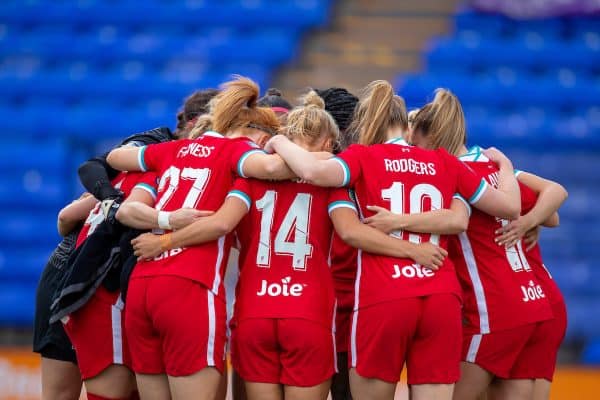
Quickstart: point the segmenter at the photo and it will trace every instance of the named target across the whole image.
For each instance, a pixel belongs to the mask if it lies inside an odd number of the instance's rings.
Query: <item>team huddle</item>
[[[83,382],[89,399],[224,399],[227,388],[227,353],[233,369],[234,399],[392,399],[405,366],[411,399],[548,399],[559,347],[567,330],[564,298],[543,263],[538,242],[541,226],[558,227],[558,209],[568,196],[562,185],[513,168],[511,161],[496,148],[466,147],[465,121],[459,99],[448,90],[438,89],[432,102],[408,114],[403,100],[385,80],[370,83],[359,99],[344,89],[310,90],[294,108],[275,89],[259,100],[259,88],[250,79],[238,77],[218,90],[200,90],[185,101],[175,135],[164,127],[132,136],[109,153],[86,162],[78,171],[87,193],[60,211],[58,226],[64,238],[47,264],[38,287],[34,349],[42,355],[43,399],[77,399]],[[228,321],[224,279],[231,248],[240,251],[233,315]]]

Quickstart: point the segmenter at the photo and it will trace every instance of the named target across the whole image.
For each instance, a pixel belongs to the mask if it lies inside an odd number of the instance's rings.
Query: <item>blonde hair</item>
[[[212,129],[212,118],[208,113],[197,118],[192,129],[190,131],[187,136],[188,139],[196,139],[202,135],[206,132]]]
[[[404,99],[402,97],[395,95],[392,85],[388,82],[383,80],[377,80],[370,83],[365,89],[356,108],[353,120],[348,130],[355,132],[358,136],[358,143],[366,145],[386,143],[389,129],[398,127],[405,131],[408,129],[408,121]]]
[[[428,138],[433,149],[444,148],[450,153],[454,155],[458,155],[461,148],[466,142],[466,137],[465,120],[462,108],[459,100],[453,93],[446,89],[438,88],[435,92],[434,100],[421,108],[415,116],[412,125],[413,133],[419,133]]]
[[[188,137],[196,138],[208,130],[214,130],[226,136],[236,130],[245,128],[258,129],[273,134],[279,129],[280,123],[276,115],[270,108],[256,106],[259,95],[259,87],[255,82],[248,78],[235,75],[234,79],[221,85],[222,91],[209,102],[210,114],[200,117]]]
[[[339,138],[339,129],[333,118],[325,109],[325,105],[323,100],[313,89],[301,98],[302,105],[295,108],[287,114],[287,124],[282,128],[281,133],[292,140],[297,139],[303,139],[307,144],[311,145],[324,138],[331,139],[334,144]]]

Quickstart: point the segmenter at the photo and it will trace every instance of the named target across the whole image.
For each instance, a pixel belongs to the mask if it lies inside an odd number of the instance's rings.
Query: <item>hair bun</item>
[[[325,103],[324,101],[315,90],[311,90],[301,98],[303,106],[315,106],[320,109],[325,109]]]
[[[275,88],[269,88],[266,93],[266,96],[273,96],[282,97],[282,92],[279,90]]]

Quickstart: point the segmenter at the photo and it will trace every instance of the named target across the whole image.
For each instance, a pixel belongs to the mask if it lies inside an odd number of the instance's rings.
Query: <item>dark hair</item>
[[[259,99],[257,105],[260,107],[280,107],[289,110],[293,107],[283,96],[280,90],[273,88],[269,88],[264,96]]]
[[[358,102],[358,98],[346,89],[337,87],[333,87],[322,90],[316,89],[315,90],[325,103],[325,110],[329,112],[336,122],[341,132],[346,131],[352,120],[354,111]]]
[[[219,90],[211,88],[196,91],[188,97],[186,99],[184,103],[183,110],[183,119],[186,123],[199,116],[205,114],[209,113],[209,103],[219,92]]]

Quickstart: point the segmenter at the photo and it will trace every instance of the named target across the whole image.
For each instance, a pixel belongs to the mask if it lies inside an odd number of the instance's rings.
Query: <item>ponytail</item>
[[[280,124],[275,114],[271,109],[257,106],[257,102],[259,94],[259,88],[257,84],[248,78],[238,76],[233,80],[225,83],[222,87],[222,91],[214,98],[214,102],[211,105],[212,128],[223,135],[227,135],[240,128],[250,128],[263,130],[272,133],[276,132]]]
[[[399,96],[395,95],[393,88],[389,82],[382,80],[378,80],[370,83],[367,87],[357,106],[354,117],[349,129],[358,134],[358,142],[365,145],[378,144],[384,143],[387,139],[388,132],[390,129],[398,127],[404,130],[408,129],[408,123],[405,104],[403,99]]]
[[[435,92],[434,100],[418,111],[414,118],[412,125],[413,132],[418,132],[429,139],[432,148],[436,149],[441,147],[446,149],[451,154],[458,155],[461,148],[466,142],[466,134],[464,114],[459,100],[453,93],[446,89],[438,88]]]

